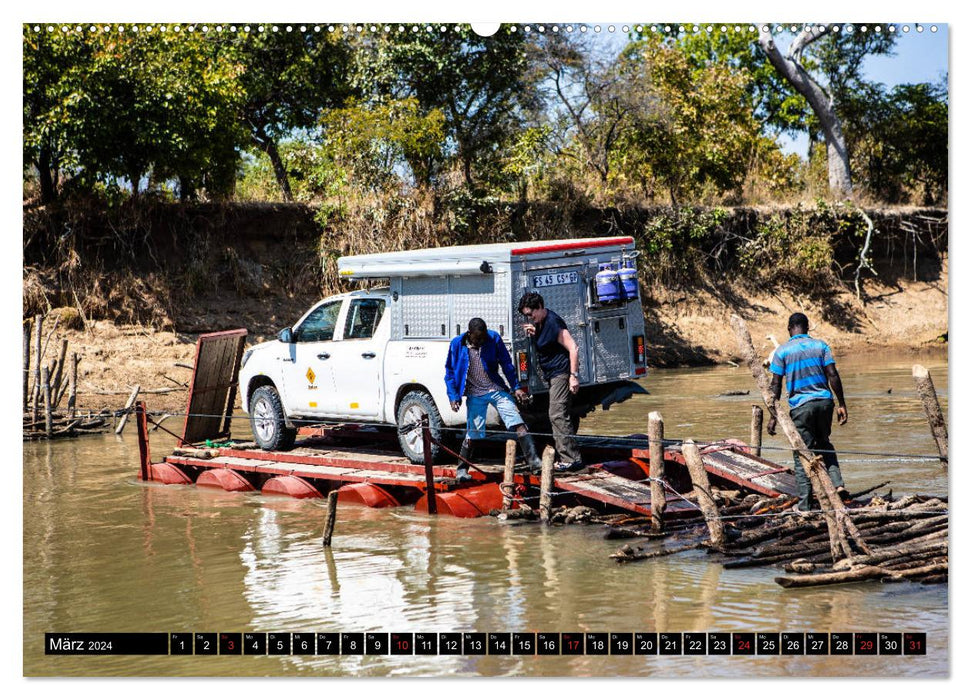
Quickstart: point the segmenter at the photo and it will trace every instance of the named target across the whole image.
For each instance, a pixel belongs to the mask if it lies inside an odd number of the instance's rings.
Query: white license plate
[[[533,275],[533,288],[539,288],[578,283],[578,273],[574,270],[573,272],[557,273],[538,275]]]

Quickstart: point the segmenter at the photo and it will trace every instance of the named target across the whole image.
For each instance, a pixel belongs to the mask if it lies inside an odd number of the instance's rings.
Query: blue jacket
[[[501,388],[508,391],[507,384],[503,380],[498,371],[501,363],[503,372],[509,381],[509,386],[518,387],[519,385],[516,369],[500,335],[494,331],[488,330],[488,339],[481,348],[481,358],[485,369],[490,378]],[[451,341],[445,367],[445,382],[450,401],[460,401],[464,394],[469,362],[469,352],[465,343],[466,333],[456,337]]]

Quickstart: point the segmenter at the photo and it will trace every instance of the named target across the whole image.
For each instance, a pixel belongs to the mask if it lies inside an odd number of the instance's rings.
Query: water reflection
[[[818,675],[945,675],[947,671],[948,598],[946,586],[859,584],[787,591],[773,582],[777,569],[726,570],[698,551],[622,566],[607,558],[619,543],[603,540],[599,526],[548,527],[533,523],[433,518],[406,508],[379,510],[341,504],[331,550],[320,546],[326,510],[325,503],[137,482],[138,452],[133,437],[106,436],[61,443],[24,445],[24,668],[26,674],[263,675],[653,675],[657,676]],[[818,657],[761,659],[665,657],[430,657],[116,658],[44,657],[39,642],[46,630],[382,632],[927,631],[929,650],[927,657]],[[840,363],[851,407],[851,423],[834,435],[852,489],[891,480],[895,493],[947,493],[947,476],[935,460],[882,457],[851,452],[934,453],[933,440],[908,379],[913,358],[898,358],[892,363],[869,366]],[[721,392],[750,388],[751,380],[744,371],[718,367],[700,370],[654,372],[648,382],[652,395],[595,415],[583,424],[586,432],[623,434],[645,431],[647,410],[661,410],[672,438],[690,433],[700,440],[747,436],[752,396],[724,397]],[[947,411],[947,367],[927,360]],[[154,440],[156,458],[171,448],[162,440]],[[779,439],[767,439],[767,447],[785,448]]]

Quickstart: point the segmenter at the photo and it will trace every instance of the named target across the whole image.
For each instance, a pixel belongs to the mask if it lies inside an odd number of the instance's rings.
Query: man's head
[[[488,337],[487,326],[483,319],[476,317],[470,320],[468,324],[467,342],[473,347],[481,347],[486,341]]]
[[[788,324],[788,331],[791,336],[808,333],[809,327],[809,322],[807,316],[801,312],[796,312],[789,317]]]
[[[523,295],[519,301],[518,310],[526,319],[530,323],[534,323],[542,322],[546,315],[545,308],[545,304],[542,296],[535,292],[530,292]]]

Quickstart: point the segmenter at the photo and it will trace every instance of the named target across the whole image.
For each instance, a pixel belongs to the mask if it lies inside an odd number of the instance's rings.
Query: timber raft
[[[401,454],[394,430],[355,425],[301,427],[296,447],[288,452],[264,451],[252,442],[231,439],[230,430],[239,360],[245,335],[235,331],[200,337],[185,426],[178,447],[160,461],[153,461],[149,443],[149,416],[143,401],[135,405],[141,481],[301,498],[328,498],[328,524],[323,543],[329,547],[337,502],[377,507],[412,507],[418,511],[469,518],[491,515],[503,520],[541,520],[550,524],[592,523],[604,525],[604,539],[642,539],[640,546],[623,545],[609,557],[619,563],[654,559],[698,548],[719,559],[726,569],[767,565],[783,567],[787,574],[774,580],[784,588],[865,581],[947,583],[949,506],[946,497],[912,496],[894,501],[891,494],[867,496],[887,484],[839,497],[813,484],[822,506],[809,515],[792,513],[797,491],[793,469],[759,457],[761,410],[753,411],[753,447],[736,440],[697,445],[691,440],[664,440],[661,415],[651,413],[646,437],[577,436],[587,467],[582,473],[553,474],[553,447],[545,447],[542,475],[517,472],[515,442],[509,434],[494,435],[482,461],[471,464],[471,481],[457,482],[455,465],[433,465],[430,430],[424,421],[425,464],[414,465]]]

